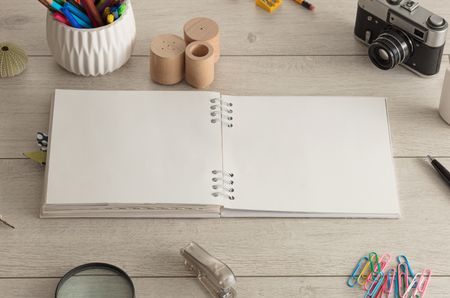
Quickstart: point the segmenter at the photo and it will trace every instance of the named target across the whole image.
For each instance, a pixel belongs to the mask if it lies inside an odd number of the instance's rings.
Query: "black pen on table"
[[[0,214],[0,224],[3,224],[13,229],[15,229],[15,227],[9,223],[5,220],[4,220],[2,216]]]
[[[447,183],[448,186],[450,186],[450,172],[438,161],[429,155],[427,157],[431,164],[439,174],[443,180]]]

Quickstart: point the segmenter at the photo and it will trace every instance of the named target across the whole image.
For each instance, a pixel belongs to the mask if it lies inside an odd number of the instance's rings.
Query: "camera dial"
[[[379,35],[369,47],[369,57],[374,65],[383,70],[388,70],[393,68],[397,65],[402,63],[409,58],[412,53],[413,47],[411,40],[406,33],[403,32],[394,28],[389,28]]]

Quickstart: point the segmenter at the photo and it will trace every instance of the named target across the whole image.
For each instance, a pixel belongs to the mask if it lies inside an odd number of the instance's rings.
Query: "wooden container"
[[[214,80],[214,64],[215,62],[214,49],[209,43],[200,41],[196,41],[189,44],[186,48],[186,79],[187,83],[196,88],[205,88],[209,86]]]
[[[152,80],[160,84],[167,85],[172,85],[178,83],[184,78],[185,64],[185,50],[186,46],[185,42],[181,37],[171,34],[166,34],[158,36],[151,41],[150,48],[150,75]]]
[[[185,24],[184,29],[184,37],[187,45],[194,41],[201,41],[208,42],[214,49],[214,58],[216,63],[220,57],[220,49],[219,28],[218,24],[214,21],[210,19],[202,17],[198,17],[190,20]]]

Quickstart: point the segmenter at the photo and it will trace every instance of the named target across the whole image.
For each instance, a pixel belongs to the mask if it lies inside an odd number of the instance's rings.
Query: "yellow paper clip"
[[[278,9],[281,4],[282,4],[282,0],[256,0],[256,5],[271,13],[277,9]]]

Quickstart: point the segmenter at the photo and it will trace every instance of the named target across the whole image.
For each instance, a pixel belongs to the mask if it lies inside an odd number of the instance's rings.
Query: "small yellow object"
[[[24,157],[25,156],[30,159],[42,165],[44,165],[46,164],[46,160],[47,152],[42,151],[39,151],[35,152],[30,152],[24,153]]]
[[[106,18],[110,13],[111,15],[111,12],[110,7],[106,7],[103,12],[103,17]]]
[[[282,4],[282,0],[256,0],[256,5],[271,13],[277,9],[278,9],[281,4]]]
[[[114,15],[112,14],[108,14],[106,19],[108,24],[110,24],[114,22]]]

